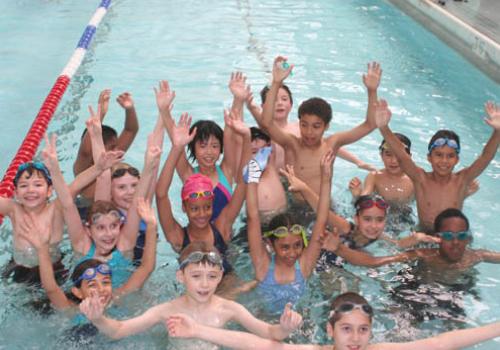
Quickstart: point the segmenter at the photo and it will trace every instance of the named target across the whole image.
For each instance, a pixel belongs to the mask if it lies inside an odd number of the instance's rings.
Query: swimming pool
[[[168,79],[177,93],[174,116],[188,110],[195,118],[210,118],[222,123],[222,108],[230,104],[231,98],[226,86],[231,70],[244,70],[256,93],[268,80],[272,59],[277,53],[287,55],[297,68],[289,82],[296,104],[310,96],[322,96],[332,103],[334,116],[330,130],[343,130],[360,121],[365,112],[366,98],[361,79],[368,61],[379,60],[384,70],[382,85],[379,95],[387,98],[393,109],[393,129],[407,134],[412,138],[414,158],[426,168],[426,144],[436,128],[451,127],[461,136],[463,147],[461,164],[470,164],[490,135],[490,128],[482,122],[482,105],[488,98],[500,102],[500,88],[460,56],[385,1],[353,0],[287,1],[172,1],[150,0],[146,5],[124,0],[115,2],[99,28],[90,52],[71,84],[50,127],[60,134],[60,156],[68,180],[87,113],[87,104],[95,104],[100,90],[111,87],[115,96],[128,89],[133,95],[141,124],[140,134],[127,156],[128,161],[137,165],[142,163],[146,135],[151,129],[157,114],[152,88],[161,79]],[[0,160],[0,171],[4,171],[49,89],[71,54],[81,32],[98,3],[91,1],[19,1],[0,2],[0,37],[1,41],[0,74],[4,78],[1,89],[3,156]],[[51,316],[47,319],[26,312],[20,305],[31,296],[1,281],[0,296],[4,302],[0,310],[0,347],[17,348],[55,346],[57,337],[68,324],[61,315]],[[466,201],[465,209],[476,235],[474,246],[500,250],[500,239],[495,234],[496,218],[500,212],[498,182],[500,175],[500,159],[498,155],[480,178],[481,191]],[[494,265],[478,265],[476,285],[481,298],[467,297],[464,302],[468,326],[500,319],[498,294],[500,287]],[[160,243],[157,269],[142,304],[133,298],[128,308],[132,314],[140,313],[144,307],[166,299],[177,292],[171,281],[176,266],[173,255],[165,242]],[[361,277],[361,288],[379,311],[391,300],[383,296],[378,300],[377,292],[386,293],[386,285],[393,276],[390,269],[381,269],[374,279]],[[335,199],[340,202],[348,202],[347,182],[353,175],[365,175],[346,162],[337,161],[335,171]],[[167,341],[163,330],[159,328],[150,333],[113,344],[111,348],[159,347]],[[381,166],[377,148],[381,138],[377,131],[349,149],[365,160]],[[391,315],[383,312],[375,329],[376,338],[390,337]],[[117,104],[111,103],[106,122],[119,128],[124,114]],[[9,257],[10,242],[2,238],[0,260],[2,266]],[[318,295],[313,295],[314,306],[308,313],[314,317],[323,312]],[[313,320],[309,326],[314,338],[321,341],[322,331],[315,333]],[[476,347],[480,349],[496,349],[498,344],[491,342]],[[428,332],[426,327],[410,329],[418,335]],[[170,195],[176,196],[180,189],[178,181]],[[365,275],[365,269],[352,269],[359,275]],[[185,219],[179,207],[175,216]],[[435,327],[446,329],[446,324]]]

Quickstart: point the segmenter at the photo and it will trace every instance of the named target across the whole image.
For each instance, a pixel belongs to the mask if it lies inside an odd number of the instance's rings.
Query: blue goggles
[[[460,147],[456,140],[445,138],[437,138],[430,146],[429,144],[428,150],[429,154],[431,153],[433,149],[437,147],[441,147],[446,145],[455,150],[458,155],[460,152]]]
[[[473,237],[469,231],[454,232],[448,231],[444,231],[446,232],[439,232],[438,235],[442,240],[447,241],[451,241],[455,239],[459,240],[460,241],[464,241],[469,239]]]
[[[45,178],[47,181],[49,186],[52,185],[52,179],[50,173],[47,168],[42,162],[36,161],[29,161],[31,162],[22,163],[19,167],[13,181],[14,185],[17,186],[17,183],[22,174],[26,171],[30,169],[34,169],[42,173]]]
[[[74,283],[75,285],[79,283],[84,280],[88,281],[92,280],[96,278],[97,273],[99,273],[103,275],[107,275],[111,276],[112,272],[111,273],[111,269],[108,264],[103,263],[94,268],[94,267],[86,269],[82,274]]]
[[[203,261],[203,259],[205,259],[209,262],[215,265],[220,266],[221,269],[223,269],[223,260],[221,256],[217,253],[212,251],[213,252],[206,252],[196,251],[191,253],[184,259],[184,260],[180,262],[179,266],[179,270],[181,270],[191,263],[199,263]]]

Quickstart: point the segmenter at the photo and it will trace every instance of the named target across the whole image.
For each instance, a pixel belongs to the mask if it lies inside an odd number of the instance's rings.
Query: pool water
[[[462,145],[460,168],[474,160],[491,134],[491,128],[483,122],[483,103],[489,99],[500,102],[500,87],[420,26],[385,1],[362,0],[270,1],[259,0],[179,1],[152,0],[145,3],[123,0],[114,2],[98,31],[91,49],[65,95],[49,130],[59,134],[59,153],[66,179],[71,179],[71,168],[88,113],[87,104],[95,105],[100,91],[105,88],[113,88],[113,97],[124,91],[132,92],[141,125],[140,133],[125,160],[141,167],[147,134],[152,130],[157,114],[153,88],[160,79],[168,79],[176,94],[174,116],[186,110],[196,119],[207,118],[223,123],[222,111],[232,103],[227,84],[231,71],[240,70],[246,74],[255,94],[269,81],[272,61],[277,54],[285,55],[297,66],[287,82],[294,95],[295,106],[311,96],[320,96],[331,102],[334,114],[330,132],[348,129],[363,119],[366,108],[366,95],[361,78],[369,61],[380,61],[384,72],[379,95],[387,99],[393,111],[392,129],[411,136],[413,158],[427,170],[426,147],[431,135],[439,128],[451,128],[460,134]],[[64,66],[98,2],[94,1],[35,1],[18,0],[0,2],[0,74],[3,78],[0,93],[3,144],[0,171],[4,172],[51,86]],[[463,319],[417,323],[400,316],[398,302],[388,294],[399,283],[401,266],[376,269],[350,268],[341,283],[353,284],[352,274],[358,275],[356,283],[378,312],[374,331],[376,340],[405,340],[459,327],[469,327],[500,319],[500,285],[494,264],[479,264],[471,274],[475,293],[466,293],[460,301],[465,311]],[[61,342],[63,330],[70,326],[68,319],[60,314],[41,316],[23,305],[34,297],[25,288],[0,282],[0,349],[55,347]],[[496,221],[500,211],[499,196],[500,158],[498,154],[480,178],[481,190],[465,202],[464,210],[470,219],[475,236],[473,247],[500,250]],[[175,255],[163,239],[159,244],[157,269],[140,296],[131,296],[126,304],[127,315],[137,315],[150,306],[179,294],[179,286],[174,283]],[[305,318],[304,334],[293,339],[325,342],[324,321],[328,298],[322,294],[327,288],[314,278],[310,293],[302,304]],[[115,343],[102,338],[96,339],[95,348],[163,348],[169,340],[161,326],[150,332]],[[347,184],[352,176],[364,177],[366,173],[339,159],[335,164],[334,197],[340,208],[348,208],[350,201]],[[368,162],[382,167],[378,152],[381,135],[376,131],[348,149]],[[2,266],[10,257],[9,224],[4,224],[1,231],[0,260]],[[113,99],[105,122],[120,129],[124,113]],[[235,265],[242,275],[251,277],[250,259],[240,258]],[[384,255],[392,249],[380,243],[370,251]],[[257,302],[249,295],[241,300],[253,310],[258,310]],[[478,349],[498,349],[498,343],[493,341],[474,347]],[[180,183],[177,178],[170,192],[171,198],[178,198]],[[179,206],[174,206],[175,215],[183,224],[187,221]],[[289,117],[296,120],[296,106]],[[232,247],[237,253],[245,247]],[[393,332],[396,325],[402,332]]]

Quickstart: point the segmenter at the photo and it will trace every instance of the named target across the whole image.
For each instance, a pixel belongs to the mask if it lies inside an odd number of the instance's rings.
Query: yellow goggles
[[[307,237],[306,236],[306,232],[305,228],[301,225],[297,224],[294,224],[289,228],[285,226],[280,226],[273,230],[265,232],[263,236],[266,238],[273,236],[277,238],[281,238],[285,237],[290,234],[291,235],[301,235],[304,243],[304,247],[307,247],[308,243]]]

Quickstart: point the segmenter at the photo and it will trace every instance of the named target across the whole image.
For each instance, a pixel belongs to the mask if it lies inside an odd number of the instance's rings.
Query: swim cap
[[[207,197],[213,198],[213,187],[211,179],[208,177],[199,173],[190,176],[185,182],[182,188],[181,195],[182,202],[183,201],[190,199],[192,200],[195,199]]]

